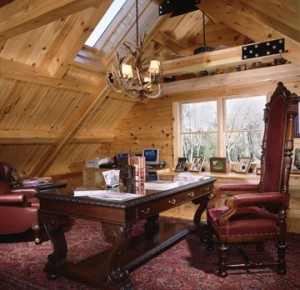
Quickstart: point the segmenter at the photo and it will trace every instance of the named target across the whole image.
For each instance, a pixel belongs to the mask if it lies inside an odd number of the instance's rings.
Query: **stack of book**
[[[22,180],[24,188],[25,187],[38,186],[39,186],[43,185],[52,184],[52,178],[50,177],[26,177]]]
[[[135,185],[136,193],[143,194],[147,193],[146,192],[145,184],[146,176],[146,167],[145,158],[141,156],[129,156],[128,159],[128,163],[129,165],[134,167],[135,177]]]

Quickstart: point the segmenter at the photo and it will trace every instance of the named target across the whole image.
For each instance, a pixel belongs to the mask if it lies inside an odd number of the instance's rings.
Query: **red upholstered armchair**
[[[264,118],[265,124],[265,128],[262,146],[261,169],[261,176],[259,185],[243,184],[224,184],[215,189],[215,197],[209,202],[207,210],[208,232],[208,249],[212,249],[213,245],[212,240],[213,234],[215,235],[219,244],[219,259],[218,274],[222,277],[227,277],[227,269],[242,268],[251,268],[267,266],[276,266],[277,273],[286,275],[285,249],[286,251],[286,236],[287,232],[285,220],[289,199],[289,178],[292,160],[294,129],[294,119],[297,114],[299,98],[295,94],[291,94],[280,82],[277,88],[269,101],[266,105]],[[255,243],[262,246],[264,241],[277,241],[278,260],[273,263],[252,263],[249,260],[242,264],[235,265],[229,264],[228,250],[229,244],[248,243]],[[231,196],[226,201],[224,206],[220,207],[215,207],[215,202],[223,193]]]
[[[33,197],[37,192],[37,188],[25,188],[11,189],[10,187],[9,180],[12,172],[12,168],[9,164],[0,162],[0,235],[5,235],[25,232],[28,230],[33,230],[35,235],[35,243],[41,243],[40,233],[39,218],[38,216],[39,202],[38,198]]]

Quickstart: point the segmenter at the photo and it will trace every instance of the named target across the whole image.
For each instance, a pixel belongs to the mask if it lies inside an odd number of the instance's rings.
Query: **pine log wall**
[[[270,97],[277,85],[277,81],[268,81],[260,84],[239,86],[226,86],[218,88],[190,93],[182,93],[177,95],[167,96],[157,99],[148,101],[144,103],[137,103],[116,128],[113,134],[116,137],[112,143],[102,144],[96,152],[101,156],[113,156],[117,153],[124,152],[141,153],[143,148],[154,147],[160,148],[160,159],[166,162],[166,166],[171,168],[174,167],[174,155],[173,140],[174,136],[172,109],[173,102],[188,101],[194,101],[223,96],[226,97],[251,96],[265,94]],[[300,95],[300,77],[296,77],[289,80],[285,80],[284,84],[292,92]],[[299,140],[295,139],[296,144]]]

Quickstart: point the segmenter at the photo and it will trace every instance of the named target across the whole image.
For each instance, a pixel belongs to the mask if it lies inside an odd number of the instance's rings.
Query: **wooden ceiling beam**
[[[110,5],[111,0],[103,3],[97,8],[91,8],[87,9],[69,17],[69,18],[64,29],[64,33],[57,36],[57,39],[53,42],[53,46],[49,48],[49,52],[43,61],[41,66],[46,70],[48,70],[51,75],[57,78],[62,78],[68,70],[68,65],[73,62],[78,53],[82,48],[93,30],[107,10]]]
[[[76,82],[69,81],[58,79],[48,76],[43,75],[43,72],[39,68],[24,64],[13,61],[10,61],[2,58],[0,61],[0,77],[17,80],[49,86],[71,90],[79,91],[89,93],[94,93],[96,89],[89,85]]]
[[[179,42],[175,40],[175,39],[171,37],[166,33],[162,31],[158,30],[157,32],[152,39],[154,41],[165,47],[169,50],[175,53],[179,53],[179,54],[188,56],[193,54],[193,51],[188,49]]]
[[[225,49],[202,53],[195,55],[162,62],[163,72],[163,76],[173,75],[177,75],[198,72],[205,70],[209,70],[219,68],[254,62],[263,61],[267,60],[271,62],[275,58],[281,57],[277,55],[261,57],[256,59],[248,60],[242,60],[242,46],[237,46],[239,47],[227,48]]]
[[[50,144],[54,143],[57,137],[56,133],[45,131],[46,130],[41,131],[31,130],[0,130],[0,144]]]
[[[297,2],[300,6],[300,1],[290,0],[284,0],[276,1],[276,3],[272,0],[263,0],[265,1],[257,0],[250,0],[252,1],[244,0],[238,0],[258,11],[262,12],[265,16],[273,18],[277,21],[282,22],[295,30],[299,30],[300,24],[300,18],[297,14]]]
[[[115,137],[114,134],[105,132],[94,132],[90,134],[76,134],[72,140],[69,142],[73,144],[75,143],[78,144],[82,144],[82,143],[86,144],[105,143],[109,143],[113,142]]]
[[[179,81],[164,83],[162,87],[163,95],[178,94],[189,92],[221,88],[233,86],[254,85],[270,81],[284,81],[292,77],[299,77],[300,75],[299,66],[295,64],[286,64],[284,65],[280,65],[248,70],[236,72],[227,73],[218,75],[214,75],[205,77],[201,77]]]
[[[0,13],[0,41],[3,41],[15,36],[34,29],[59,19],[91,7],[97,7],[104,2],[109,0],[62,0],[58,1],[48,0],[21,0],[19,1],[15,1],[1,8]]]
[[[286,59],[299,65],[300,65],[300,43],[272,27],[271,28],[270,23],[266,23],[265,19],[252,8],[238,1],[220,0],[216,0],[212,2],[208,1],[202,1],[196,6],[201,10],[219,19],[228,26],[245,35],[256,42],[262,42],[274,39],[285,38],[285,45],[286,51],[281,55]]]
[[[53,144],[57,142],[58,135],[52,132],[38,130],[0,130],[0,144]],[[96,132],[98,133],[93,132],[92,134],[85,134],[87,135],[82,134],[74,136],[74,138],[69,142],[73,144],[75,143],[88,144],[108,142],[112,142],[115,136],[113,134],[105,132]]]

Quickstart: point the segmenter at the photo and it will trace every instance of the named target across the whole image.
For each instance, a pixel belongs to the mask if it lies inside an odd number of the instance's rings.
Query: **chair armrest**
[[[236,195],[231,197],[225,201],[225,203],[228,208],[228,209],[225,213],[224,212],[220,218],[220,224],[225,226],[228,222],[229,218],[233,216],[236,212],[238,208],[245,207],[251,207],[255,206],[260,207],[265,206],[278,205],[283,204],[284,200],[284,197],[282,193],[278,192],[264,192],[266,193],[246,194]]]
[[[252,192],[254,193],[259,191],[259,184],[223,184],[219,186],[219,190],[222,191],[240,192]]]
[[[11,190],[11,193],[14,194],[21,194],[26,195],[27,198],[35,197],[33,196],[38,193],[38,188],[36,187],[29,187],[27,188],[18,188]]]
[[[257,184],[222,184],[213,188],[212,197],[208,204],[207,208],[210,209],[210,208],[214,208],[217,201],[221,198],[222,194],[231,195],[243,194],[252,193],[257,193],[259,190],[259,185]]]
[[[268,206],[273,205],[282,204],[284,200],[284,197],[282,193],[278,192],[268,192],[264,193],[252,194],[247,194],[237,195],[231,198],[235,200],[234,204],[235,203],[236,207],[251,206]]]
[[[0,204],[5,204],[18,203],[22,203],[26,202],[26,197],[25,195],[20,193],[21,194],[15,193],[17,194],[6,194],[0,195]]]

